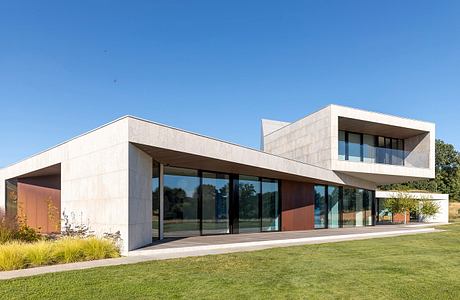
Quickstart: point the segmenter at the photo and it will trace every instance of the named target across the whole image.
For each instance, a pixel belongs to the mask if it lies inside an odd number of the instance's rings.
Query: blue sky
[[[156,1],[3,1],[0,5],[0,165],[5,166],[124,115],[129,114],[252,147],[259,148],[260,118],[292,121],[331,103],[436,122],[438,137],[460,148],[459,120],[460,98],[460,1]]]

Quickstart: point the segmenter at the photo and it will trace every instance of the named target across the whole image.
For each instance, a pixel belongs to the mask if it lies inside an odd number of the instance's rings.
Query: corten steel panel
[[[60,212],[61,208],[60,187],[60,175],[56,176],[49,176],[25,178],[18,179],[18,217],[26,217],[27,225],[44,233],[60,232]]]
[[[393,216],[392,222],[395,223],[404,223],[405,220],[404,215],[405,214],[399,213],[395,214]],[[406,219],[408,223],[410,220],[410,213],[407,213],[407,219]]]
[[[314,229],[314,185],[310,183],[290,181],[283,180],[281,184],[282,214],[282,225],[281,227],[283,231],[304,230]]]

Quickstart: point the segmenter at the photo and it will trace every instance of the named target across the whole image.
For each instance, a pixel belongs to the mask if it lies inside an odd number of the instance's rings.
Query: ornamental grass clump
[[[21,269],[26,267],[25,253],[24,243],[15,241],[0,245],[0,270],[10,270]]]
[[[89,237],[85,238],[79,237],[65,237],[57,240],[44,240],[32,243],[28,243],[15,241],[10,242],[0,245],[0,270],[10,270],[56,264],[93,260],[99,259],[120,257],[119,249],[114,241],[105,238]]]

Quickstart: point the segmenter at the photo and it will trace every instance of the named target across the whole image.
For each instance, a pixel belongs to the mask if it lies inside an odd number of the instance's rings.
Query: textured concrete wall
[[[62,162],[61,167],[62,190],[61,201],[62,211],[68,215],[72,223],[89,225],[90,229],[99,235],[108,232],[120,231],[123,239],[123,251],[129,248],[128,227],[128,201],[129,197],[128,190],[128,159],[127,124],[126,120],[121,120],[69,142],[67,146],[68,150],[67,159]]]
[[[270,153],[310,164],[330,169],[331,165],[332,132],[331,127],[332,122],[331,117],[331,110],[329,106],[302,119],[288,125],[278,130],[264,136],[264,151]]]
[[[148,155],[133,145],[129,143],[129,244],[129,250],[135,249],[150,243],[152,242],[152,158]]]
[[[404,143],[405,151],[408,151],[405,161],[405,167],[430,168],[430,162],[431,136],[429,132],[425,134],[421,134],[407,139],[405,139]]]

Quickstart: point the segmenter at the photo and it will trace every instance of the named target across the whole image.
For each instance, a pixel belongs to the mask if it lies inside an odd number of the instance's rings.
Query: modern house
[[[45,232],[59,231],[63,225],[62,215],[70,224],[86,224],[97,234],[120,231],[125,252],[151,243],[153,239],[196,235],[233,234],[253,232],[301,230],[376,225],[377,206],[375,192],[377,185],[434,177],[435,124],[334,105],[330,105],[295,122],[262,120],[261,151],[129,116],[124,117],[0,170],[0,203],[8,214],[25,216],[28,224]]]

